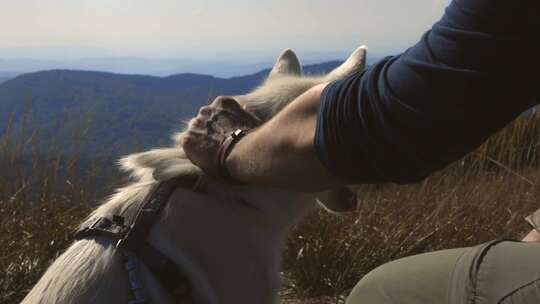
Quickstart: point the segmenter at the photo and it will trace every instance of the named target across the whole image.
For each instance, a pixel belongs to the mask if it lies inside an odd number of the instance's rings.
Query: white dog
[[[150,234],[149,241],[153,246],[173,260],[188,278],[192,291],[184,303],[263,304],[275,303],[280,284],[279,272],[281,251],[288,229],[304,215],[318,201],[330,210],[339,211],[347,209],[351,204],[343,204],[341,193],[337,191],[315,194],[302,194],[255,186],[232,186],[209,180],[207,193],[203,194],[180,188],[175,191]],[[130,288],[127,275],[122,265],[121,255],[117,253],[112,241],[104,237],[94,237],[74,242],[51,266],[22,303],[127,303]],[[281,54],[266,81],[251,93],[234,97],[244,106],[264,120],[271,118],[288,103],[315,85],[342,78],[352,72],[364,69],[366,62],[366,47],[359,47],[345,63],[327,75],[304,77],[298,58],[292,50],[286,50]],[[199,171],[188,160],[178,142],[180,134],[175,134],[175,147],[154,150],[128,156],[121,160],[122,169],[133,175],[135,182],[119,190],[89,217],[88,221],[103,216],[122,215],[130,222],[134,217],[142,201],[153,185],[159,181]],[[153,303],[174,303],[171,298],[147,269],[142,265],[145,288]]]

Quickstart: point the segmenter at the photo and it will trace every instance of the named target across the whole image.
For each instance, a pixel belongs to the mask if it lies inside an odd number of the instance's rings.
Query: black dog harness
[[[99,217],[89,224],[82,226],[75,234],[76,240],[97,236],[104,236],[116,241],[116,247],[124,258],[124,266],[127,271],[131,288],[132,298],[128,304],[148,304],[150,301],[145,291],[140,272],[139,260],[148,268],[174,299],[186,298],[191,292],[189,282],[175,262],[149,244],[147,238],[161,211],[167,203],[176,188],[181,187],[198,192],[205,192],[206,184],[202,175],[198,176],[184,176],[157,183],[145,198],[136,216],[131,224],[126,225],[124,217],[120,215],[114,215],[112,219],[105,217]]]

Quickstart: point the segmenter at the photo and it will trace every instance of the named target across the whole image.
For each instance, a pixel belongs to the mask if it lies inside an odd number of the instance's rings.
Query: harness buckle
[[[74,236],[78,240],[91,236],[98,235],[105,235],[113,238],[122,239],[126,232],[126,228],[124,225],[124,217],[115,215],[112,220],[105,217],[99,217],[94,220],[91,224],[77,231]]]

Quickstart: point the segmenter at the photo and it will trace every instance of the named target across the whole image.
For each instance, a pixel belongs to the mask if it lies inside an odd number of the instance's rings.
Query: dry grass
[[[380,264],[404,256],[439,249],[474,245],[491,239],[503,237],[519,237],[528,229],[522,218],[537,208],[540,194],[540,174],[537,169],[539,156],[537,148],[540,137],[540,116],[536,114],[527,118],[522,118],[492,138],[475,153],[419,184],[407,186],[384,185],[358,188],[362,204],[356,213],[341,217],[316,212],[295,229],[289,240],[285,256],[285,298],[316,298],[301,303],[341,303],[343,298],[338,297],[347,293],[362,276]],[[88,171],[77,167],[77,157],[54,157],[40,158],[23,156],[27,140],[7,145],[9,134],[0,138],[0,254],[0,303],[15,303],[20,300],[59,252],[69,244],[72,230],[88,212],[102,190],[92,183],[100,174],[87,175]],[[287,300],[283,303],[298,304],[299,300]]]
[[[285,268],[288,278],[290,292],[304,297],[335,296],[347,294],[359,279],[368,272],[383,263],[405,256],[435,250],[475,245],[488,240],[505,237],[520,238],[529,228],[522,219],[540,207],[540,173],[538,169],[538,145],[540,141],[540,115],[521,118],[492,138],[471,155],[418,184],[405,186],[388,185],[360,187],[358,191],[361,202],[359,210],[353,214],[341,217],[327,215],[320,211],[313,214],[299,226],[289,240],[285,256]]]
[[[63,156],[56,147],[49,147],[49,151],[36,151],[31,147],[37,133],[26,133],[21,130],[12,130],[9,124],[6,132],[0,136],[0,303],[18,303],[62,250],[66,248],[72,240],[71,234],[84,217],[88,215],[93,205],[102,194],[104,189],[97,189],[96,180],[113,178],[103,175],[105,171],[89,166],[83,168],[78,155]]]

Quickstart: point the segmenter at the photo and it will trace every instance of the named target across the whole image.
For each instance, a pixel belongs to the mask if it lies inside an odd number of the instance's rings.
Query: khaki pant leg
[[[527,243],[512,241],[498,241],[490,242],[474,247],[448,250],[407,257],[384,265],[374,270],[364,277],[355,287],[347,300],[347,304],[428,304],[540,304],[540,243]]]
[[[489,248],[478,258],[472,267],[465,267],[464,270],[471,269],[470,274],[472,289],[466,303],[477,304],[540,304],[540,243],[528,243],[512,241],[505,241],[497,243]],[[461,280],[468,280],[465,276],[466,271],[456,271],[454,282]],[[454,293],[458,295],[461,291],[454,286]],[[457,297],[454,301],[458,301]]]
[[[347,300],[346,304],[446,304],[448,296],[451,275],[459,258],[470,249],[465,248],[440,251],[407,257],[383,265],[368,273],[353,289]]]

